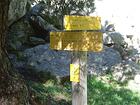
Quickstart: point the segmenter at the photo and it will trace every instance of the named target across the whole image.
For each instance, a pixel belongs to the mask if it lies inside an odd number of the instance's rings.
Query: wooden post
[[[87,52],[74,52],[73,55],[72,60],[72,64],[79,64],[80,66],[80,82],[72,82],[72,105],[87,105],[87,66],[86,68],[87,60]]]
[[[72,64],[70,64],[70,81],[72,81],[72,105],[87,105],[87,65],[87,52],[85,51],[90,51],[99,52],[102,50],[103,46],[102,42],[103,40],[102,33],[100,32],[88,32],[85,30],[101,30],[101,24],[100,17],[82,16],[65,16],[64,19],[64,27],[66,31],[64,32],[51,32],[50,35],[50,44],[52,49],[63,50],[73,51],[72,62]],[[79,71],[79,66],[80,68],[80,74]],[[69,32],[72,31],[74,32]]]

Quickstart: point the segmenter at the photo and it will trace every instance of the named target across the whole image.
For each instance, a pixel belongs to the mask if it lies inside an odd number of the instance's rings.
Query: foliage
[[[66,91],[68,91],[67,88],[63,87],[62,85],[58,85],[54,80],[48,80],[47,82],[42,84],[43,83],[32,82],[34,81],[29,81],[28,84],[30,88],[31,93],[32,93],[31,97],[33,97],[33,99],[31,99],[40,105],[71,105],[70,94]]]
[[[123,86],[119,84],[115,81],[113,81],[112,77],[108,75],[106,78],[108,80],[102,80],[101,77],[89,77],[88,80],[88,105],[140,105],[140,98],[139,94],[137,94],[127,89]],[[72,96],[71,89],[71,84],[72,83],[68,82],[63,85],[61,85],[57,83],[53,80],[50,80],[43,84],[35,82],[31,82],[31,81],[28,83],[31,88],[32,91],[35,92],[35,96],[34,94],[35,99],[39,101],[40,103],[40,105],[43,105],[47,103],[49,99],[49,105],[71,105],[71,94]]]
[[[88,15],[93,12],[94,12],[95,7],[94,6],[94,0],[56,0],[58,1],[54,0],[47,0],[47,2],[48,8],[47,8],[49,13],[52,15],[56,15],[54,16],[61,15],[66,15],[75,14]]]
[[[89,14],[94,12],[95,8],[94,4],[94,0],[46,0],[46,6],[45,15],[46,13],[48,17],[46,18],[49,19],[49,23],[50,22],[56,26],[57,26],[58,29],[63,28],[62,25],[63,27],[63,16],[66,15],[89,15]]]
[[[121,86],[121,88],[115,81],[108,83],[104,83],[100,80],[96,79],[98,78],[92,77],[91,77],[89,82],[88,83],[88,105],[139,105],[140,103],[140,96],[137,95],[139,94],[134,93],[131,91]]]

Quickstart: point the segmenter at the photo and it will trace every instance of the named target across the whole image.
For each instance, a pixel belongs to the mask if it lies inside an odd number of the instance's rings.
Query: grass
[[[38,104],[36,105],[71,105],[70,94],[68,92],[67,88],[57,84],[54,80],[49,80],[45,83],[39,83],[31,81],[28,82],[28,84],[30,88],[31,94],[32,92],[31,97],[33,97],[32,101],[34,101]]]
[[[123,86],[119,84],[115,81],[111,81],[111,78],[106,76],[106,78],[109,80],[102,80],[101,78],[97,77],[93,76],[95,77],[88,77],[88,105],[140,105],[140,95],[131,91],[131,90],[126,89],[125,86]],[[39,104],[37,105],[71,105],[71,86],[70,82],[63,85],[61,85],[52,80],[50,80],[45,83],[40,83],[34,82],[32,81],[28,82],[29,86],[31,89],[32,93],[34,93],[34,100],[38,102]]]
[[[90,80],[88,83],[88,105],[140,105],[140,96],[136,93],[132,92],[132,91],[125,88],[125,87],[118,84],[116,84],[116,82],[107,83],[103,82],[97,78],[93,77],[92,77],[88,80]]]

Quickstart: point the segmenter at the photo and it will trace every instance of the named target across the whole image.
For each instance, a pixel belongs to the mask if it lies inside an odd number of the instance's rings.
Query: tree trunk
[[[28,91],[26,86],[25,83],[21,77],[17,72],[12,66],[8,58],[5,46],[6,34],[8,26],[7,25],[8,17],[9,1],[10,0],[0,0],[0,105],[28,105]]]

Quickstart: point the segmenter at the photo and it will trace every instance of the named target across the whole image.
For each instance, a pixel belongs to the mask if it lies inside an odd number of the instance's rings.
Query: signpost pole
[[[79,52],[81,51],[77,52],[79,51],[73,53],[72,61],[72,64],[79,64],[80,68],[80,82],[72,82],[72,105],[87,105],[87,66],[86,68],[87,60],[87,52]]]
[[[65,16],[64,19],[64,26],[66,31],[64,32],[51,32],[50,35],[50,44],[52,49],[63,50],[73,51],[72,61],[70,65],[70,81],[72,81],[72,105],[87,105],[87,65],[87,51],[101,52],[99,51],[101,51],[103,47],[102,40],[102,33],[100,32],[88,32],[85,30],[100,30],[101,28],[101,24],[100,17],[82,16]],[[68,32],[71,31],[74,30],[74,32]]]

